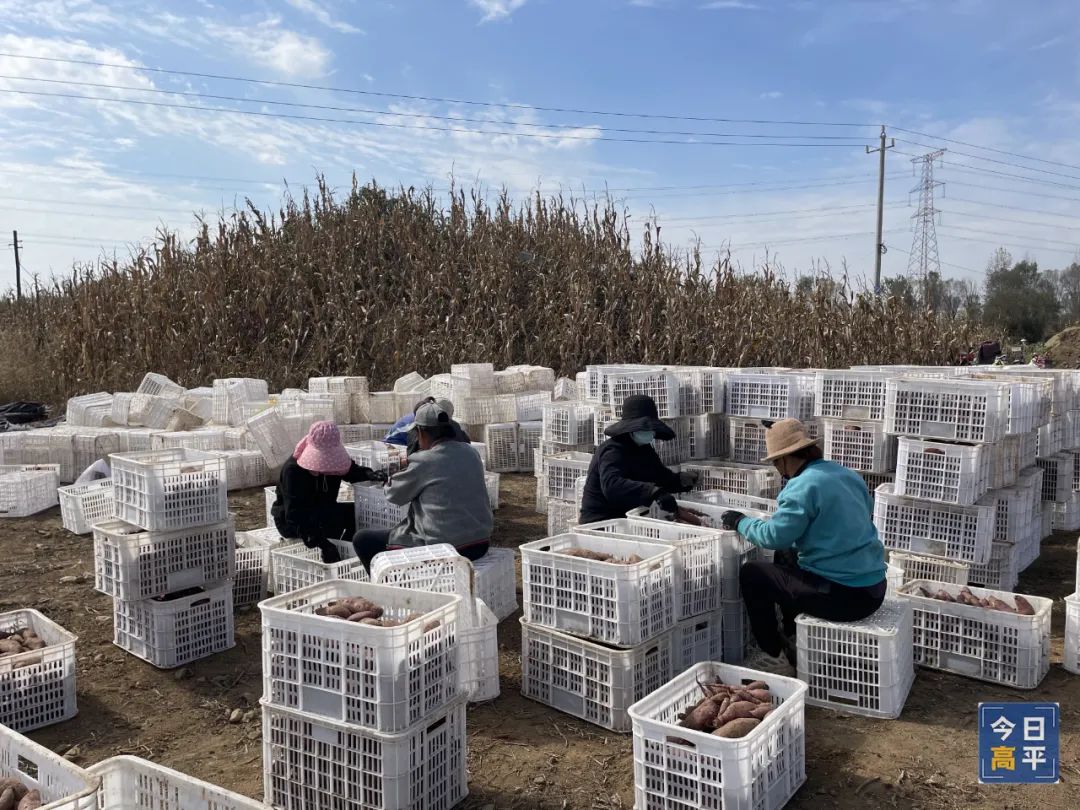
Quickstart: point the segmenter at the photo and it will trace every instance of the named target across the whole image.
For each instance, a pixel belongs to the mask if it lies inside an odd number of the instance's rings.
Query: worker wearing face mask
[[[609,438],[597,448],[588,471],[582,499],[580,522],[586,523],[624,517],[629,510],[656,502],[666,512],[677,513],[674,493],[690,491],[697,482],[697,474],[692,472],[674,473],[662,463],[653,446],[653,440],[667,441],[676,438],[672,429],[659,419],[656,404],[650,396],[635,395],[624,399],[621,420],[608,427],[604,432]]]

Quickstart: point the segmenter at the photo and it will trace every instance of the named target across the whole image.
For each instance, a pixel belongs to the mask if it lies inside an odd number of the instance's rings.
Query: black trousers
[[[355,534],[355,508],[353,503],[333,503],[316,509],[315,514],[307,525],[320,526],[321,530],[318,535],[299,538],[307,548],[319,548],[324,563],[332,563],[341,561],[340,552],[331,540],[347,540]],[[282,524],[277,524],[278,531],[284,537],[289,537],[287,533],[282,531]]]
[[[358,558],[362,561],[366,569],[370,572],[371,562],[374,556],[389,549],[390,529],[361,529],[356,532],[353,539],[353,545]],[[458,548],[458,553],[472,561],[478,560],[486,554],[490,546],[489,541],[483,541]]]
[[[886,580],[869,587],[849,587],[831,581],[798,567],[786,554],[776,562],[755,561],[743,565],[740,571],[740,584],[752,631],[759,647],[769,655],[778,656],[784,647],[775,609],[780,608],[784,635],[791,638],[796,632],[795,619],[801,612],[830,621],[857,621],[874,613],[883,602],[886,591]]]

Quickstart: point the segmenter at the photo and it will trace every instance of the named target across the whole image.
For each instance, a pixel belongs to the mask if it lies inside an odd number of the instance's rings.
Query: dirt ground
[[[807,709],[806,781],[789,808],[968,808],[986,810],[1039,807],[1050,810],[1080,807],[1080,680],[1060,667],[1065,595],[1073,591],[1076,556],[1076,536],[1057,535],[1044,543],[1042,557],[1021,577],[1020,592],[1054,597],[1053,667],[1041,686],[1032,692],[1021,692],[921,669],[901,719],[892,722],[855,718],[813,708]],[[112,645],[111,600],[93,590],[92,540],[63,531],[57,508],[36,517],[0,522],[0,610],[35,607],[78,636],[78,717],[29,735],[41,743],[86,766],[119,753],[142,756],[253,797],[261,797],[261,729],[257,704],[262,693],[258,609],[237,615],[235,648],[177,672],[161,672]],[[462,808],[539,810],[632,808],[634,802],[631,736],[611,733],[521,697],[518,613],[499,626],[502,697],[489,704],[468,709],[470,795]],[[1061,703],[1062,784],[1054,786],[980,786],[977,782],[976,703],[991,700],[1047,700]],[[496,544],[512,547],[544,535],[546,520],[534,512],[534,478],[503,475]],[[230,497],[240,530],[264,525],[262,490],[251,490]],[[253,711],[240,723],[230,724],[228,717],[235,708]]]

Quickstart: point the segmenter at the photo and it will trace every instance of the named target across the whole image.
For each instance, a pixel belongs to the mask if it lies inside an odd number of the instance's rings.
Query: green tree
[[[984,319],[989,323],[1004,329],[1008,336],[1036,342],[1048,337],[1056,326],[1060,305],[1056,288],[1051,276],[1040,272],[1036,262],[1028,260],[1021,261],[1009,267],[1006,261],[1011,259],[1006,251],[999,249],[988,265],[983,310]]]

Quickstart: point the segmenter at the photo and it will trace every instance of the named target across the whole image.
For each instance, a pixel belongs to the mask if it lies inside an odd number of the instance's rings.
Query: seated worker
[[[323,563],[340,562],[340,553],[332,541],[351,538],[355,530],[354,503],[339,503],[337,499],[341,482],[386,481],[386,474],[356,465],[344,448],[337,425],[329,421],[315,422],[281,469],[275,502],[270,510],[276,527],[282,538],[301,540],[307,548],[320,548]]]
[[[678,513],[674,493],[691,491],[699,478],[694,472],[674,473],[663,464],[652,445],[655,439],[666,441],[674,439],[675,435],[671,428],[659,419],[656,404],[650,396],[635,395],[626,398],[623,404],[621,420],[605,429],[605,434],[610,437],[598,447],[588,469],[579,519],[581,524],[625,517],[628,510],[657,503],[667,512]]]
[[[393,444],[407,447],[407,456],[410,456],[419,449],[418,437],[414,424],[416,411],[425,403],[434,403],[447,412],[451,419],[450,424],[454,431],[454,440],[469,444],[471,440],[467,433],[461,428],[460,424],[453,420],[454,407],[451,401],[446,399],[436,400],[432,397],[428,397],[416,404],[413,413],[402,416],[391,428],[383,439],[385,443]]]
[[[393,529],[362,529],[356,532],[353,545],[358,556],[369,570],[372,557],[388,549],[448,543],[456,547],[459,553],[471,560],[479,559],[488,551],[493,525],[493,518],[485,481],[483,464],[475,450],[468,444],[457,440],[449,413],[435,403],[424,403],[417,410],[414,423],[418,436],[418,451],[411,456],[407,467],[394,475],[387,490],[387,501],[399,506],[408,506],[407,516]]]
[[[781,653],[796,667],[795,618],[800,612],[831,621],[855,621],[868,617],[880,607],[886,594],[886,567],[883,544],[871,519],[871,498],[861,475],[824,458],[817,440],[809,438],[802,423],[792,418],[774,422],[766,429],[766,462],[771,462],[786,482],[778,497],[778,510],[764,519],[753,519],[733,510],[721,514],[723,527],[737,530],[749,543],[777,551],[777,562],[755,561],[744,564],[740,571],[741,591],[756,642],[768,659],[763,664],[782,667]],[[779,606],[783,620],[782,632],[778,626],[775,607]],[[792,556],[778,553],[790,549],[796,553]]]

